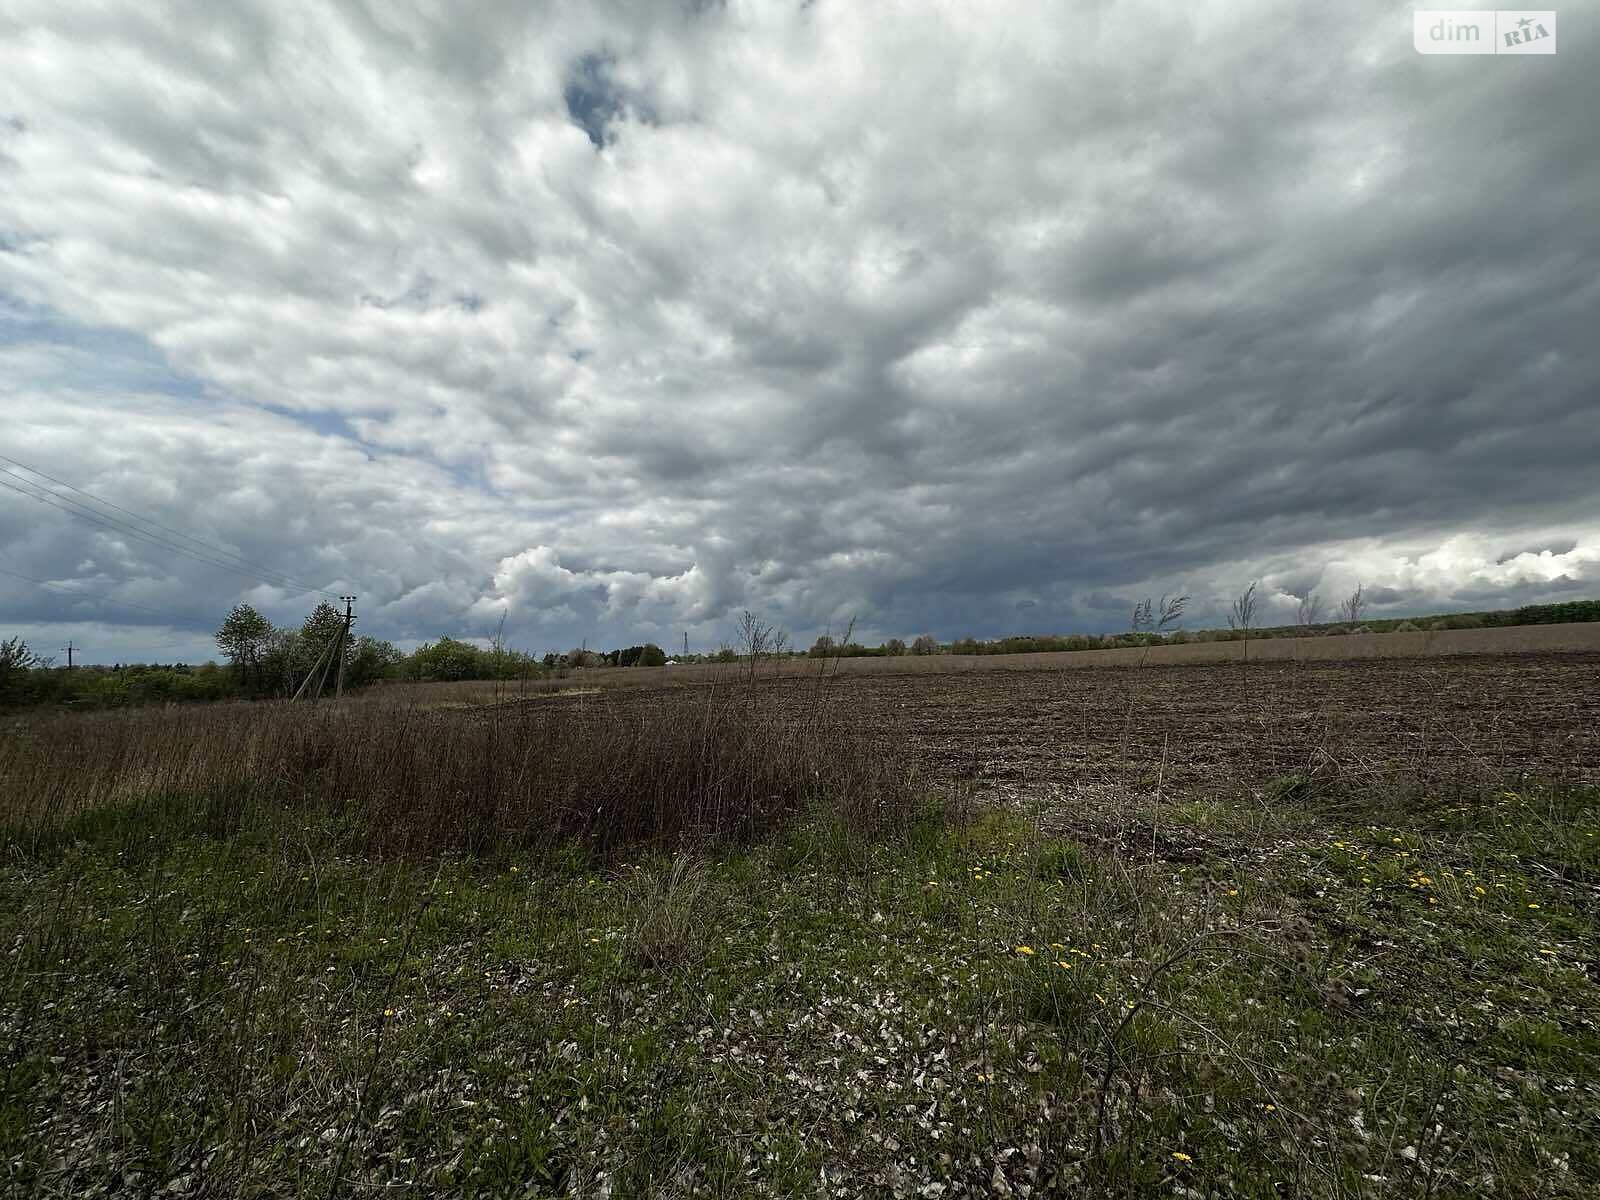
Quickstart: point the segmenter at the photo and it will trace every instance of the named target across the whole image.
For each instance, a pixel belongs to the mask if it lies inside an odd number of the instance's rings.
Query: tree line
[[[824,633],[807,650],[789,648],[786,635],[746,612],[736,647],[725,642],[714,653],[681,655],[677,661],[733,663],[765,658],[822,658],[1041,653],[1213,641],[1473,628],[1600,621],[1600,599],[1525,606],[1514,609],[1407,618],[1369,618],[1364,590],[1359,587],[1336,606],[1337,621],[1325,623],[1315,594],[1302,598],[1293,625],[1262,627],[1254,584],[1233,601],[1228,628],[1188,633],[1176,627],[1187,598],[1136,604],[1128,632],[1097,635],[1036,635],[981,639],[965,636],[944,644],[926,633],[908,642],[892,637],[874,647]],[[298,627],[278,627],[249,604],[235,605],[214,636],[226,664],[123,664],[60,670],[51,658],[33,652],[19,636],[0,640],[0,707],[60,703],[92,707],[237,698],[284,698],[293,695],[321,654],[337,637],[345,619],[330,603],[320,602]],[[672,661],[658,644],[644,643],[603,652],[581,647],[537,656],[507,647],[499,636],[487,647],[443,635],[407,654],[385,640],[362,635],[345,643],[345,687],[355,691],[383,680],[450,681],[527,679],[577,668],[663,666]]]

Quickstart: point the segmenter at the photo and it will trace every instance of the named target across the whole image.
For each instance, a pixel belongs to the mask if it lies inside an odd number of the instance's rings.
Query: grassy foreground
[[[826,823],[802,823],[757,846],[593,867],[575,851],[379,859],[336,817],[291,810],[221,831],[195,803],[99,810],[9,856],[0,872],[1,1188],[7,1195],[1185,1195],[1594,1195],[1600,1172],[1600,938],[1596,924],[1600,842],[1595,791],[1532,788],[1467,802],[1327,802],[1283,792],[1188,803],[933,816],[873,845]]]

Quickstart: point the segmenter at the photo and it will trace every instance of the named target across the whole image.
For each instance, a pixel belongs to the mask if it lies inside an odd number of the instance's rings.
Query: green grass
[[[1124,842],[1056,813],[989,812],[973,822],[930,820],[873,846],[814,824],[697,861],[654,856],[597,869],[575,852],[489,859],[378,860],[329,818],[288,811],[244,822],[224,803],[97,811],[0,867],[1,1162],[6,1195],[601,1195],[1587,1195],[1600,1177],[1600,941],[1595,922],[1600,861],[1596,792],[1534,789],[1473,806],[1421,798],[1398,823],[1392,806],[1281,798],[1266,820],[1252,799],[1221,797],[1126,813]]]

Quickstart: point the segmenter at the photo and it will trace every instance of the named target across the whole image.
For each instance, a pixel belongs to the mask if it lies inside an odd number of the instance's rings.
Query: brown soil
[[[834,721],[866,725],[881,734],[886,748],[907,750],[945,779],[975,780],[985,789],[1018,796],[1109,785],[1174,795],[1201,793],[1229,783],[1257,786],[1296,775],[1344,782],[1397,774],[1443,786],[1454,778],[1501,779],[1521,774],[1590,781],[1600,778],[1600,653],[1558,653],[1300,663],[1279,661],[1182,666],[1104,667],[1092,670],[1002,670],[908,674],[842,672],[827,682],[825,704]],[[634,687],[583,697],[555,698],[554,702],[629,709],[661,702],[665,690]],[[798,714],[818,694],[815,678],[766,678],[760,686]],[[734,691],[746,686],[730,673],[717,686]]]

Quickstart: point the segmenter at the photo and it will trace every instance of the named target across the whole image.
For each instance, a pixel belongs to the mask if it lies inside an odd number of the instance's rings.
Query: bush
[[[613,665],[624,667],[639,666],[651,667],[665,665],[666,655],[659,646],[650,643],[640,646],[632,646],[613,653],[609,658]]]

